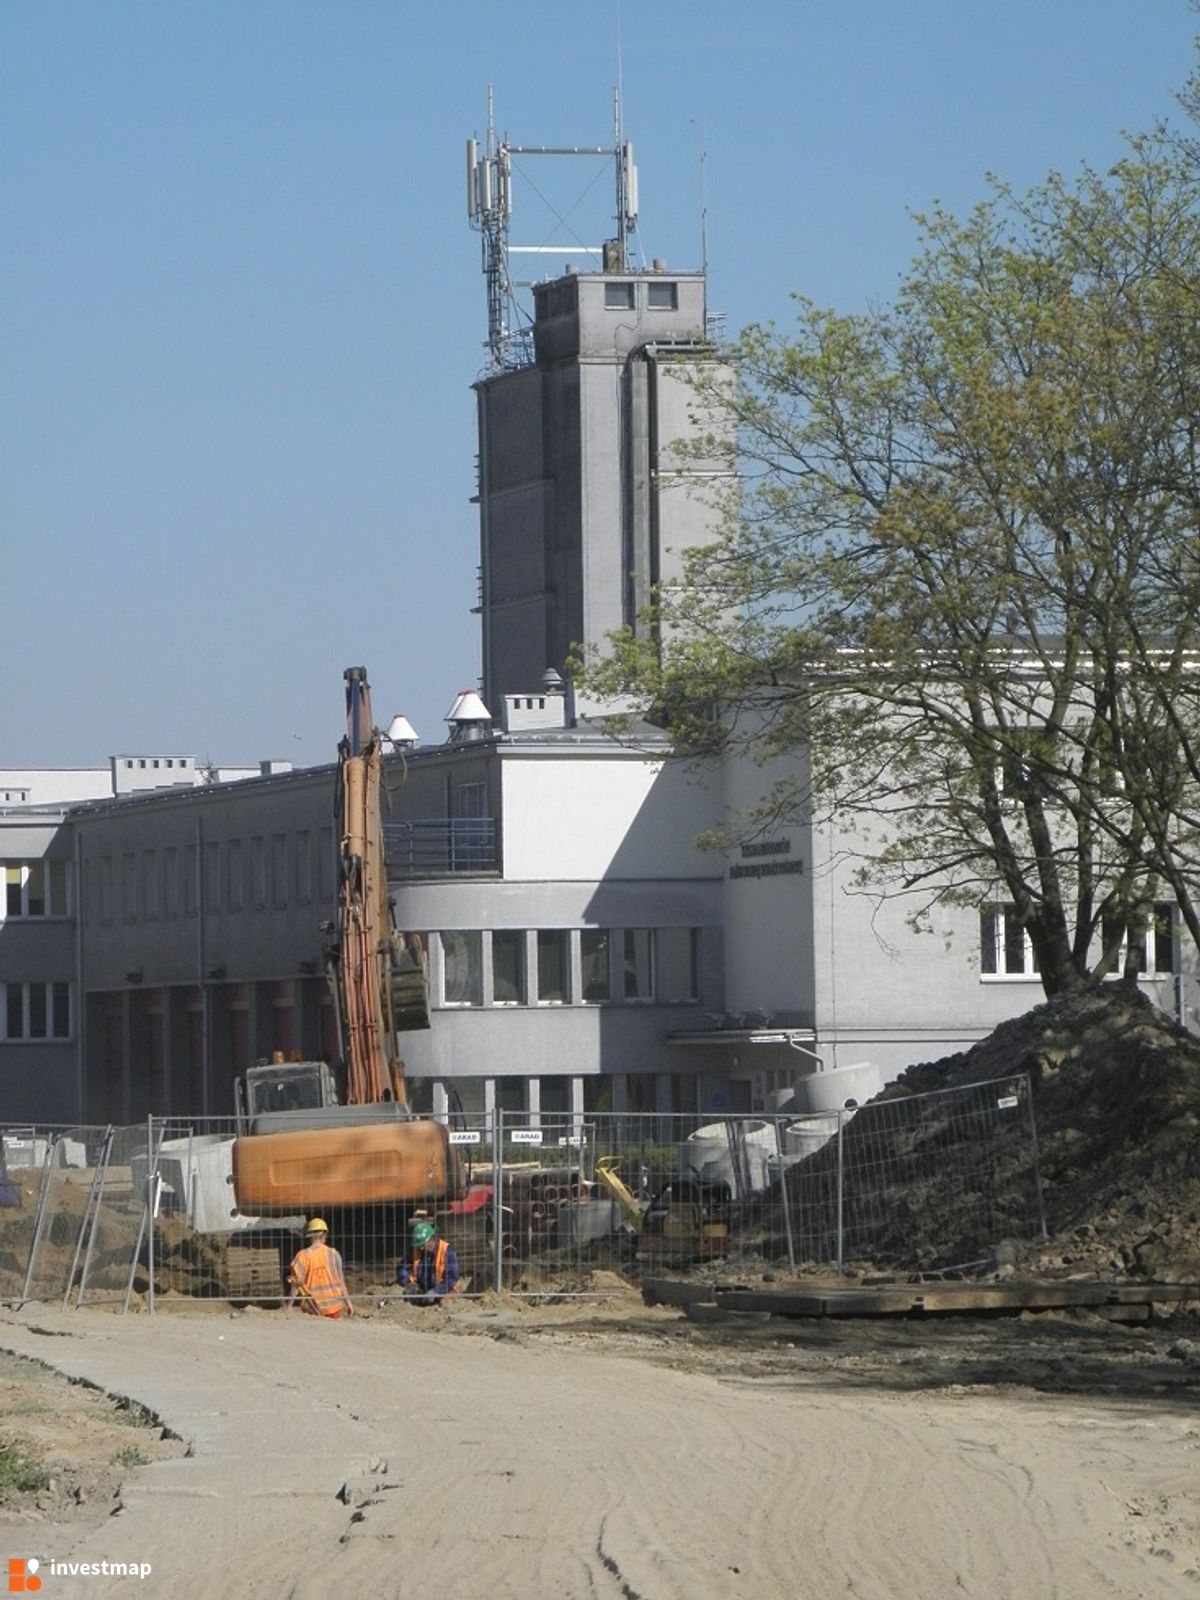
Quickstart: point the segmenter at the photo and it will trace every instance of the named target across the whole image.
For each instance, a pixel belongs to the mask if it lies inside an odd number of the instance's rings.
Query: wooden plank
[[[729,1312],[766,1313],[788,1317],[830,1317],[958,1314],[962,1315],[1079,1308],[1129,1307],[1131,1311],[1156,1304],[1200,1299],[1200,1286],[1114,1283],[1090,1280],[988,1284],[968,1282],[933,1282],[879,1285],[818,1285],[751,1288],[743,1285],[704,1284],[658,1279],[646,1282],[642,1291],[647,1303],[685,1306],[702,1304]]]

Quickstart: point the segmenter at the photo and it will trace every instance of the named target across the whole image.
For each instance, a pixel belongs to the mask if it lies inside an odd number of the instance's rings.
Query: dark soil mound
[[[1032,1084],[1049,1247],[1020,1253],[1030,1266],[1077,1271],[1123,1272],[1170,1281],[1200,1281],[1200,1043],[1142,996],[1111,985],[1100,991],[1060,997],[1002,1025],[968,1052],[909,1069],[879,1097],[880,1101],[1029,1073]]]

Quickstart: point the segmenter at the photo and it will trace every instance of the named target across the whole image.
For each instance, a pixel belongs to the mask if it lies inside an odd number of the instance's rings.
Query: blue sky
[[[5,0],[0,7],[0,501],[4,618],[0,634],[0,766],[95,764],[122,750],[192,753],[222,762],[331,760],[342,725],[342,668],[367,665],[380,722],[401,708],[432,743],[456,691],[478,677],[473,393],[486,329],[478,240],[464,217],[464,139],[484,130],[487,84],[494,84],[498,127],[517,143],[606,143],[620,35],[625,129],[638,150],[643,251],[682,268],[699,264],[702,150],[709,225],[710,302],[730,323],[786,317],[792,290],[846,309],[890,297],[915,245],[910,213],[936,199],[964,211],[982,194],[989,169],[1024,187],[1052,169],[1111,163],[1122,131],[1172,113],[1200,22],[1185,0],[631,0],[411,3],[407,0]],[[518,171],[513,240],[559,244],[565,236],[526,181],[530,176],[594,243],[608,232],[609,179],[585,162]]]

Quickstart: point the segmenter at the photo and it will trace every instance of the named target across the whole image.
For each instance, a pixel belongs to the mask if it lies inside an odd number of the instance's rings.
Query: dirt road
[[[690,1350],[674,1315],[627,1309],[615,1326],[592,1314],[562,1326],[508,1308],[379,1314],[331,1325],[276,1312],[136,1316],[27,1310],[0,1315],[0,1345],[144,1402],[190,1442],[191,1454],[141,1467],[125,1482],[121,1514],[88,1528],[3,1527],[4,1554],[41,1559],[44,1595],[243,1596],[516,1596],[563,1600],[777,1600],[847,1594],[866,1600],[975,1596],[977,1600],[1062,1600],[1200,1595],[1200,1415],[1195,1384],[1146,1381],[1121,1393],[1048,1394],[978,1382],[915,1383],[902,1358],[863,1370],[864,1343],[827,1360],[801,1330],[762,1349]],[[146,1579],[57,1576],[49,1561],[150,1562]]]

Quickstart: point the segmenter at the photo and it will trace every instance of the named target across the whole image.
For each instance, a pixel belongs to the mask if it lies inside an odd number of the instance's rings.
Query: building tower
[[[491,707],[539,682],[548,666],[561,672],[575,644],[602,645],[607,632],[627,623],[635,627],[655,585],[671,583],[679,574],[683,550],[710,540],[716,527],[710,481],[729,471],[728,455],[700,458],[694,448],[712,424],[699,421],[693,379],[722,360],[707,335],[704,272],[669,272],[662,260],[636,269],[629,260],[628,237],[636,229],[637,181],[631,146],[621,138],[618,107],[612,148],[565,149],[519,146],[497,141],[491,127],[482,156],[474,139],[468,143],[468,213],[482,235],[489,313],[489,369],[477,383],[483,698]],[[616,177],[616,235],[596,247],[554,249],[554,254],[584,256],[591,269],[569,264],[560,276],[522,285],[511,278],[508,258],[524,249],[508,242],[515,156],[586,155],[611,159]],[[518,292],[524,289],[532,310],[522,310]]]

